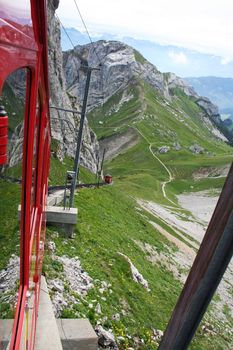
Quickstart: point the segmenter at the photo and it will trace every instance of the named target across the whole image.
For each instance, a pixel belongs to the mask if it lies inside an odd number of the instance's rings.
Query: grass
[[[96,108],[89,116],[89,122],[100,139],[113,135],[117,136],[122,129],[126,130],[129,126],[137,129],[144,135],[146,139],[140,136],[138,144],[105,164],[105,171],[111,173],[119,186],[125,189],[130,195],[166,204],[161,191],[161,182],[168,180],[168,174],[164,168],[152,155],[149,151],[149,144],[153,145],[152,150],[164,163],[170,169],[175,179],[165,188],[169,197],[176,202],[175,195],[185,191],[196,191],[211,188],[221,188],[225,178],[205,179],[197,181],[193,179],[192,174],[202,168],[220,168],[232,162],[233,149],[229,145],[216,139],[207,128],[203,128],[203,111],[193,100],[180,91],[174,91],[176,98],[169,102],[155,90],[145,83],[137,80],[134,85],[128,88],[134,98],[121,106],[115,113],[112,109],[112,105],[116,106],[122,98],[122,91],[115,95],[101,108]],[[194,154],[188,149],[191,145],[196,143],[205,149],[204,154]],[[157,149],[163,145],[170,145],[170,151],[166,154],[159,154]],[[142,107],[140,93],[143,88],[144,94],[145,111],[142,119]],[[178,142],[182,147],[180,151],[173,150],[173,142]],[[100,120],[104,124],[99,124]]]
[[[176,195],[185,191],[197,191],[209,188],[221,188],[224,178],[194,180],[193,173],[203,168],[220,168],[230,163],[233,149],[221,141],[216,140],[208,129],[203,127],[203,111],[189,98],[179,91],[174,91],[175,96],[172,101],[168,101],[155,90],[145,83],[135,78],[130,82],[126,91],[120,91],[109,99],[102,107],[98,107],[89,114],[89,121],[100,140],[112,135],[116,137],[130,127],[138,130],[144,137],[139,134],[139,141],[135,146],[105,164],[105,170],[113,175],[114,185],[98,189],[81,189],[74,201],[79,210],[78,223],[75,230],[76,235],[74,239],[67,239],[61,232],[58,236],[53,228],[47,230],[47,242],[52,239],[56,245],[56,255],[72,257],[78,256],[84,269],[93,278],[95,287],[84,298],[72,292],[68,283],[65,283],[65,293],[73,295],[78,303],[69,303],[62,313],[61,317],[88,317],[94,326],[100,318],[104,327],[111,328],[116,336],[124,336],[119,346],[122,350],[134,346],[132,337],[143,339],[140,349],[153,349],[157,347],[150,341],[153,328],[164,330],[183,286],[162,264],[151,265],[147,255],[135,242],[148,243],[159,253],[168,253],[178,249],[152,227],[148,221],[152,219],[149,213],[135,211],[135,197],[155,201],[160,204],[169,204],[162,194],[162,182],[169,180],[168,172],[149,150],[150,144],[154,153],[167,166],[175,178],[165,189],[169,199],[176,200]],[[0,208],[6,224],[2,231],[4,243],[8,238],[8,231],[12,232],[2,262],[3,267],[9,257],[16,249],[17,225],[8,212],[13,201],[16,209],[20,196],[19,186],[5,183],[1,195],[6,197],[6,204]],[[205,320],[210,320],[217,333],[212,336],[206,336],[200,327],[190,347],[191,350],[212,349],[228,349],[233,340],[231,335],[225,333],[225,325],[213,318],[211,306]],[[64,184],[66,171],[73,169],[73,161],[66,157],[62,163],[57,159],[52,157],[49,185]],[[62,264],[46,249],[43,270],[47,278],[60,278],[64,272]],[[119,253],[127,255],[149,284],[150,291],[133,281],[129,265]],[[80,182],[95,182],[95,176],[81,167],[80,174]],[[194,142],[204,148],[204,154],[195,155],[190,152],[189,148]],[[175,232],[158,218],[153,220],[176,237]],[[157,149],[163,145],[170,145],[170,151],[162,156]],[[99,289],[103,280],[111,286],[102,294]],[[227,324],[230,328],[233,322],[229,317],[229,310],[225,309]],[[182,148],[180,151],[173,150],[173,142],[179,142]],[[98,315],[94,308],[99,302],[103,313]],[[56,153],[57,143],[54,141],[51,146]],[[129,101],[122,102],[125,95],[130,96]],[[137,60],[142,63],[142,57],[135,53]],[[112,319],[115,314],[121,315],[119,320]]]
[[[146,59],[141,55],[141,53],[134,49],[134,53],[135,59],[136,61],[142,64],[146,63]]]
[[[0,103],[4,106],[6,111],[7,111],[9,126],[9,135],[12,135],[16,126],[18,126],[20,122],[22,122],[24,114],[24,106],[25,108],[24,99],[22,98],[16,97],[16,96],[10,85],[6,82],[4,85],[2,94],[0,97]]]
[[[151,341],[152,328],[164,330],[182,287],[181,283],[162,265],[158,264],[154,265],[149,262],[147,255],[134,241],[150,244],[157,252],[168,253],[170,248],[175,251],[177,249],[148,223],[148,217],[135,210],[135,201],[126,195],[123,191],[113,185],[99,189],[82,189],[76,197],[76,205],[79,209],[78,224],[75,231],[76,235],[74,239],[66,239],[63,234],[56,235],[52,229],[49,230],[47,240],[53,240],[56,245],[56,255],[73,257],[78,256],[84,269],[93,278],[95,287],[89,291],[85,299],[74,294],[78,304],[70,303],[62,313],[62,317],[88,317],[94,326],[100,319],[105,328],[111,328],[116,336],[123,336],[124,340],[119,345],[119,349],[126,349],[133,346],[132,336],[145,340],[140,349],[157,349]],[[226,349],[231,340],[230,336],[224,334],[224,326],[211,318],[210,311],[206,317],[217,330],[217,335],[205,337],[200,327],[189,349]],[[44,271],[47,278],[61,278],[62,268],[47,250],[44,262]],[[128,256],[149,284],[150,292],[132,280],[129,265],[119,252]],[[100,290],[102,280],[112,286],[102,294]],[[102,314],[98,315],[94,310],[98,302],[101,306]],[[68,284],[65,284],[66,293],[72,293]],[[119,320],[112,319],[115,314],[121,315]],[[89,308],[92,303],[94,308]]]
[[[17,184],[13,184],[0,179],[0,220],[1,224],[0,233],[0,245],[1,249],[0,260],[0,270],[5,269],[12,254],[19,256],[20,238],[19,230],[18,211],[18,205],[20,202],[21,186]],[[13,318],[14,316],[13,303],[7,300],[12,299],[12,295],[16,295],[17,290],[17,286],[15,286],[15,289],[4,293],[0,293],[0,312],[1,318]]]
[[[134,239],[151,244],[158,251],[168,251],[167,245],[171,244],[152,228],[150,224],[135,211],[135,204],[133,200],[124,195],[116,188],[110,186],[106,188],[81,190],[76,198],[76,204],[79,209],[79,223],[76,229],[76,236],[74,240],[67,240],[65,245],[63,236],[54,237],[52,231],[48,235],[55,241],[58,255],[77,256],[81,259],[83,268],[92,276],[98,286],[98,280],[105,281],[111,284],[112,294],[105,293],[106,302],[102,300],[98,288],[91,290],[87,297],[87,304],[93,300],[97,300],[101,305],[102,311],[107,318],[105,326],[113,327],[117,336],[121,332],[144,337],[146,331],[152,332],[152,328],[164,328],[181,288],[181,284],[175,280],[170,272],[164,273],[159,266],[153,266],[147,261],[145,253],[135,244]],[[119,252],[128,256],[143,275],[148,281],[151,292],[146,291],[142,286],[132,281],[131,273],[128,264],[124,258],[118,254]],[[91,318],[88,306],[82,305],[79,311],[71,304],[68,309],[70,317],[75,317],[77,312],[82,313],[90,317],[93,324],[97,321],[98,316],[92,313]],[[52,269],[51,262],[51,256],[47,255],[45,261],[45,271],[50,275]],[[117,313],[121,314],[121,322],[112,321],[112,316]],[[127,305],[126,316],[122,315],[123,304]],[[168,294],[171,288],[174,292],[172,298],[168,299]]]
[[[164,322],[168,311],[165,302],[175,303],[177,288],[180,288],[179,282],[174,290],[175,296],[171,292],[171,285],[166,287],[157,275],[159,265],[153,270],[153,277],[149,272],[146,261],[141,265],[138,248],[130,244],[132,251],[127,249],[127,241],[131,238],[146,241],[154,247],[164,238],[155,236],[155,230],[147,227],[146,222],[143,231],[145,236],[141,236],[141,230],[135,228],[132,232],[127,231],[133,221],[138,222],[139,218],[128,209],[120,216],[115,212],[116,208],[120,212],[124,194],[131,198],[138,198],[155,201],[160,204],[170,204],[163,196],[161,183],[169,180],[169,174],[158,160],[149,152],[149,145],[154,154],[165,164],[172,174],[173,179],[166,187],[166,195],[177,203],[176,195],[185,192],[200,191],[210,189],[219,191],[225,181],[224,177],[195,179],[193,174],[207,170],[220,169],[232,163],[233,149],[227,144],[215,138],[211,132],[211,127],[205,127],[205,116],[202,109],[196,104],[194,99],[187,96],[179,89],[173,91],[174,97],[170,102],[144,82],[137,80],[131,92],[136,100],[131,100],[126,104],[116,108],[117,103],[122,99],[123,91],[112,97],[102,108],[98,108],[92,111],[89,117],[89,122],[100,140],[113,135],[117,138],[120,131],[132,127],[139,131],[139,142],[131,148],[105,163],[104,171],[113,174],[114,189],[101,189],[102,194],[112,196],[111,215],[105,204],[110,200],[100,194],[97,200],[95,192],[89,193],[83,192],[82,202],[89,198],[84,210],[89,233],[94,240],[94,258],[90,249],[87,257],[79,250],[84,264],[92,258],[98,263],[98,254],[102,254],[104,261],[103,265],[98,266],[102,273],[109,271],[110,276],[116,273],[115,270],[110,271],[104,257],[110,255],[106,245],[107,243],[113,254],[120,241],[125,229],[118,233],[117,227],[122,220],[128,220],[125,224],[126,230],[124,253],[129,256],[154,287],[154,279],[162,283],[163,288],[157,290],[153,288],[153,293],[158,293],[155,298],[156,303],[141,298],[141,294],[137,291],[137,301],[131,305],[136,311],[131,315],[138,325],[129,324],[127,319],[122,324],[134,334],[145,326],[148,332],[152,326],[152,317],[159,321],[158,326],[164,329]],[[205,335],[200,326],[195,337],[189,348],[197,350],[206,349],[231,349],[233,340],[232,336],[225,332],[225,327],[223,323],[216,320],[211,306],[203,322],[207,321],[211,323],[217,331],[215,335]],[[176,236],[172,229],[158,218],[151,218],[148,213],[138,214],[141,221],[153,220],[158,223],[170,233]],[[113,292],[128,298],[125,288],[125,283],[119,274],[119,287]],[[195,144],[200,145],[204,150],[204,154],[193,154],[188,148]],[[96,215],[92,216],[90,212],[96,207],[97,202],[101,208],[103,215],[97,222],[98,209],[95,209]],[[96,266],[89,262],[85,267],[90,274],[96,274]],[[159,154],[158,148],[164,145],[170,146],[170,151],[166,154]],[[82,233],[86,226],[81,220],[78,233],[82,242]],[[180,152],[173,149],[173,143],[178,143],[182,146]],[[126,271],[118,259],[119,270],[126,276]],[[103,228],[110,221],[109,229],[113,234],[109,238],[109,232]],[[139,310],[136,302],[144,304],[146,310]],[[122,198],[116,202],[115,197],[117,191]],[[228,319],[228,327],[232,327],[232,320]],[[151,345],[146,344],[144,349],[151,349]],[[112,305],[107,301],[107,311]],[[81,214],[82,203],[78,203]],[[157,309],[157,302],[162,308]],[[94,232],[99,229],[99,235]],[[108,237],[105,243],[103,237]],[[167,271],[161,271],[165,276]],[[148,236],[145,232],[152,232]],[[139,63],[142,58],[138,57]],[[85,237],[89,235],[86,231]],[[106,217],[107,212],[110,217]]]
[[[65,185],[66,173],[69,170],[73,170],[73,168],[74,160],[70,158],[66,157],[64,158],[63,162],[60,162],[57,158],[51,157],[50,162],[50,164],[49,185]],[[91,183],[96,182],[95,175],[91,173],[86,169],[80,165],[79,180],[82,183]]]
[[[1,199],[0,204],[1,230],[0,228],[0,244],[1,248],[0,261],[0,270],[4,268],[7,264],[10,257],[13,253],[17,255],[19,254],[19,231],[18,210],[18,206],[20,202],[21,186],[17,184],[12,184],[7,182],[0,179],[0,195]]]

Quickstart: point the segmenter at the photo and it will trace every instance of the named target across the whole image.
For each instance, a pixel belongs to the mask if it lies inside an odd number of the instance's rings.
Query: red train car
[[[0,128],[2,144],[0,162],[0,171],[1,219],[0,240],[2,253],[18,259],[15,248],[15,238],[18,233],[13,231],[11,242],[9,238],[11,231],[11,224],[16,219],[11,214],[21,202],[19,249],[20,263],[19,281],[16,283],[15,292],[18,296],[15,301],[16,306],[14,310],[13,302],[9,307],[2,303],[2,314],[9,309],[14,319],[10,344],[10,349],[33,349],[35,340],[36,322],[38,310],[40,283],[44,246],[45,224],[45,217],[44,213],[48,183],[49,162],[50,154],[50,139],[49,106],[47,35],[46,0],[2,0],[0,11],[0,91],[2,95],[1,104],[3,104],[8,116],[9,126],[7,134],[7,119],[4,115],[5,123],[0,115],[0,127],[2,122],[4,126]],[[1,260],[0,266],[10,273],[9,267]],[[7,208],[7,196],[13,198],[11,207]],[[8,161],[5,153],[6,143],[8,143]],[[14,173],[19,180],[18,184],[14,183]],[[4,285],[0,291],[4,294]],[[8,232],[3,231],[7,225]],[[11,255],[12,250],[16,255]]]
[[[110,184],[112,183],[112,176],[108,174],[104,176],[104,179],[105,183]]]

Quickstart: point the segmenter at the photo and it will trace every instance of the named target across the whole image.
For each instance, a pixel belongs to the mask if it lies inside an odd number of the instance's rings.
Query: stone
[[[50,97],[51,98],[50,105],[67,109],[81,111],[80,105],[82,104],[82,97],[75,96],[71,91],[67,92],[68,87],[63,69],[63,58],[60,39],[60,24],[55,15],[55,8],[58,7],[59,1],[53,0],[48,2],[48,45],[49,67]],[[66,155],[74,158],[76,149],[77,134],[77,130],[79,126],[80,116],[81,115],[52,109],[50,110],[51,128],[52,136],[56,143],[53,149],[53,155],[62,161]],[[89,127],[87,119],[85,121],[84,126],[83,139],[80,162],[84,166],[95,173],[97,168],[97,159],[99,151],[99,146],[96,135],[94,133]],[[86,74],[84,74],[84,81],[86,77]]]
[[[82,296],[86,295],[89,289],[93,287],[93,280],[83,269],[78,258],[79,257],[71,258],[64,256],[60,257],[53,255],[53,260],[58,261],[63,264],[64,271],[59,273],[61,274],[60,279],[48,280],[48,288],[56,292],[52,294],[52,300],[55,313],[57,318],[59,317],[63,309],[69,305],[67,304],[74,304],[75,300],[74,296],[64,290],[65,283],[68,285],[70,290]],[[88,305],[93,309],[93,304]]]
[[[112,319],[116,321],[120,321],[120,317],[121,318],[119,313],[118,313],[114,315],[113,314]]]
[[[182,147],[181,146],[178,142],[174,142],[173,145],[173,149],[177,151],[181,150]]]
[[[100,346],[105,347],[110,347],[110,349],[118,349],[117,343],[116,343],[114,335],[113,336],[112,332],[105,330],[101,325],[97,325],[95,328],[95,330],[98,336],[98,342]]]
[[[170,148],[169,146],[163,146],[158,149],[158,150],[160,154],[164,154],[169,152]]]
[[[2,299],[4,296],[4,302],[9,303],[15,303],[17,299],[17,297],[15,289],[17,286],[17,282],[19,281],[20,263],[19,257],[13,254],[12,254],[6,267],[2,270],[0,270],[0,291]]]
[[[148,284],[148,283],[139,272],[128,257],[122,253],[118,252],[118,254],[122,256],[126,259],[130,266],[132,275],[134,281],[141,284],[147,291],[150,291]]]
[[[64,289],[64,285],[63,285],[62,281],[57,280],[53,280],[51,283],[53,289],[61,293],[62,293]]]
[[[191,145],[189,148],[190,151],[195,154],[203,154],[204,152],[204,148],[198,145],[199,144],[193,144],[195,145]]]
[[[55,242],[51,241],[49,241],[48,244],[48,249],[53,253],[54,253],[56,249],[56,245]]]
[[[163,331],[162,331],[158,329],[153,329],[153,341],[157,342],[160,341],[163,336]]]
[[[98,303],[96,306],[95,311],[97,314],[101,314],[102,312],[100,304]]]

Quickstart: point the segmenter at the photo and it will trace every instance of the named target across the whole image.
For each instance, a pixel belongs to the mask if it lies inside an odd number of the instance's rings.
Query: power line
[[[101,84],[102,96],[102,106],[104,103],[104,85],[103,68],[103,64],[102,60],[101,60],[99,55],[93,42],[89,32],[86,24],[79,8],[76,0],[74,0],[75,5],[81,20],[85,29],[94,52],[95,53],[101,67],[101,80],[100,78]]]
[[[76,0],[74,0],[75,5],[80,17],[84,27],[89,38],[90,42],[97,57],[99,61],[100,65],[102,65],[102,62],[97,52],[93,42],[90,35],[87,27],[84,20],[80,10],[77,4]]]
[[[87,27],[84,20],[82,15],[77,4],[76,0],[74,0],[76,8],[78,12],[85,29],[88,35],[89,39],[97,58],[99,62],[99,66],[102,68],[101,71],[101,83],[102,97],[103,102],[104,100],[104,92],[103,73],[103,65],[101,60],[95,47],[90,35]],[[61,20],[56,12],[56,9],[52,2],[52,0],[49,0],[50,3],[54,10],[54,14],[59,22],[61,27],[65,33],[73,48],[75,51],[75,46],[66,29]],[[76,51],[76,53],[82,63],[84,62],[84,60],[82,56]]]
[[[62,22],[56,12],[56,9],[52,1],[53,0],[49,0],[49,2],[52,7],[54,11],[54,14],[59,22],[60,25],[64,31],[71,44],[74,49],[75,47],[75,46],[66,30]]]
[[[75,46],[70,37],[64,26],[59,17],[56,12],[55,15],[59,22],[62,28],[70,42],[73,48],[74,50],[75,48]]]

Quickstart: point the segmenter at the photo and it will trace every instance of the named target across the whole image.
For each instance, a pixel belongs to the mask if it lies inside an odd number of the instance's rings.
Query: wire
[[[54,11],[54,14],[59,22],[59,23],[61,26],[66,35],[70,42],[73,48],[75,48],[75,46],[66,30],[62,22],[56,12],[56,9],[52,1],[53,0],[49,0],[49,2],[52,7]]]
[[[69,35],[60,19],[58,15],[57,14],[56,12],[55,15],[59,22],[62,28],[70,42],[73,48],[74,50],[75,48],[75,46]]]
[[[100,90],[102,90],[101,98],[102,100],[102,107],[104,104],[104,83],[103,68],[103,64],[100,58],[93,42],[90,35],[87,27],[84,20],[76,1],[77,0],[74,0],[76,8],[78,12],[85,29],[88,35],[89,39],[97,58],[99,62],[99,65],[101,68]],[[54,11],[54,14],[59,22],[61,27],[65,33],[72,46],[75,51],[76,55],[77,55],[81,62],[83,62],[85,61],[81,55],[75,50],[75,46],[67,31],[58,15],[57,15],[55,6],[54,5],[52,2],[52,0],[48,0],[51,5]]]
[[[84,20],[80,10],[77,4],[76,0],[74,0],[75,5],[80,17],[84,27],[89,38],[90,42],[97,57],[99,61],[100,65],[102,65],[102,62],[97,52],[93,42],[90,35],[87,27]]]
[[[93,42],[89,32],[86,24],[79,8],[76,0],[74,0],[75,5],[82,22],[88,36],[94,52],[95,53],[98,60],[99,60],[99,64],[101,67],[101,74],[100,85],[100,89],[102,92],[102,97],[101,95],[102,101],[102,107],[104,103],[104,84],[103,67],[103,61],[101,60],[99,55]]]

